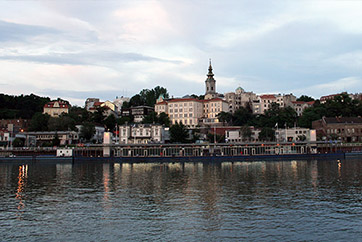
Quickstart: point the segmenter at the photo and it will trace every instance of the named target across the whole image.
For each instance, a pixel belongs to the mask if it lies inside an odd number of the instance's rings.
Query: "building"
[[[316,129],[317,135],[318,138],[324,140],[339,140],[343,142],[362,142],[362,117],[323,117],[322,119],[312,122],[313,129]]]
[[[16,134],[20,132],[25,132],[27,131],[30,124],[30,120],[24,119],[18,118],[20,119],[4,119],[0,120],[0,129],[4,129],[9,132],[15,133]]]
[[[292,104],[293,109],[294,109],[297,114],[297,116],[302,116],[303,113],[306,108],[312,107],[315,101],[306,102],[300,101],[293,101]]]
[[[91,137],[91,141],[92,141],[96,143],[101,143],[103,142],[103,138],[105,130],[105,128],[101,126],[95,126],[95,132],[92,138]],[[76,127],[78,131],[78,135],[80,136],[81,128],[82,130],[83,125],[76,125]]]
[[[257,100],[257,96],[255,93],[251,92],[245,92],[243,88],[239,87],[233,92],[225,93],[225,100],[228,102],[229,106],[229,112],[235,113],[234,112],[242,107],[247,107],[248,105],[252,106],[252,102],[255,100]]]
[[[316,141],[316,134],[315,136],[316,131],[315,130],[311,130],[307,128],[293,127],[294,128],[277,129],[275,132],[275,136],[277,141],[280,142],[289,142],[308,141]]]
[[[107,109],[107,108],[113,111],[114,113],[116,109],[116,108],[115,104],[112,102],[108,100],[104,102],[99,106],[102,107],[103,107]]]
[[[99,103],[100,101],[100,99],[98,98],[87,98],[85,102],[85,108],[88,112],[90,109],[91,108],[93,108],[95,103]]]
[[[164,143],[165,139],[165,129],[162,125],[152,124],[135,124],[131,125],[120,125],[119,128],[119,143],[122,144],[137,144],[158,143]]]
[[[229,110],[229,105],[226,101],[221,99],[222,98],[214,98],[212,99],[208,99],[202,100],[203,106],[203,113],[202,120],[201,120],[203,124],[208,124],[212,125],[220,123],[219,119],[218,118],[218,114],[221,112],[228,112]]]
[[[277,103],[278,104],[280,108],[291,107],[293,106],[293,102],[296,101],[296,97],[292,94],[283,94],[285,95],[277,94],[265,94],[258,96],[256,100],[252,100],[251,106],[252,108],[253,114],[263,114],[271,107],[273,103]]]
[[[146,116],[155,111],[156,110],[152,107],[148,106],[137,106],[135,107],[131,107],[130,110],[131,114],[134,118],[134,122],[137,123],[138,123],[142,122],[145,117]]]
[[[217,117],[220,112],[229,112],[229,107],[228,102],[220,98],[216,91],[215,80],[213,77],[211,62],[210,60],[209,70],[205,84],[206,91],[204,100],[200,100],[195,98],[188,97],[184,98],[178,98],[164,99],[162,95],[158,98],[155,106],[155,111],[158,115],[163,112],[168,115],[172,124],[178,123],[182,123],[187,126],[193,128],[201,124],[208,125],[214,125],[220,123]]]
[[[118,113],[120,113],[122,109],[123,103],[125,102],[129,102],[130,100],[130,98],[128,97],[122,97],[124,96],[119,97],[117,96],[115,100],[114,99],[113,103],[115,106],[115,111]]]
[[[48,144],[52,142],[57,135],[60,141],[60,145],[76,144],[79,140],[79,136],[77,132],[73,131],[38,131],[36,132],[24,132],[23,134],[26,138],[34,136],[36,139],[36,146],[40,146],[46,143]]]
[[[242,127],[238,126],[235,126],[225,130],[225,142],[228,143],[248,142],[255,142],[259,141],[259,137],[260,129],[256,129],[255,127],[251,126],[249,127],[251,132],[251,133],[250,137],[243,137]]]
[[[57,101],[48,102],[48,103],[44,105],[43,110],[43,114],[48,114],[52,117],[58,117],[62,114],[65,113],[66,115],[69,111],[69,104],[66,102],[61,100],[57,100]]]

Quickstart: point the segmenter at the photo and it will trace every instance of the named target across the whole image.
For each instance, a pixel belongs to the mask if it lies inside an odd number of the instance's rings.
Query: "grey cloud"
[[[99,51],[95,52],[69,53],[51,53],[47,55],[6,55],[0,56],[0,60],[11,60],[31,62],[42,63],[55,64],[86,65],[98,65],[102,66],[106,63],[139,62],[137,61],[156,62],[181,63],[180,61],[169,60],[155,57],[148,56],[137,53],[124,53],[105,51]]]
[[[41,35],[48,34],[52,34],[59,33],[59,31],[51,28],[39,26],[31,25],[20,24],[12,23],[0,20],[0,42],[13,41],[23,41],[28,38]]]

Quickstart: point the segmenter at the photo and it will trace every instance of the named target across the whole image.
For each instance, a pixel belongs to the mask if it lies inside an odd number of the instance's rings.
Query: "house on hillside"
[[[56,100],[58,101],[51,101],[44,105],[43,110],[43,114],[48,114],[52,117],[58,117],[63,113],[68,113],[69,111],[69,105],[68,103],[61,100]]]

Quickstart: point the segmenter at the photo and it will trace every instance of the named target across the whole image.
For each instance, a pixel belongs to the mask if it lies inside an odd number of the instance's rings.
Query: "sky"
[[[205,94],[204,86],[210,57],[215,75],[217,92],[224,93],[233,91],[240,86],[245,90],[260,94],[272,93],[306,95],[316,98],[325,95],[343,92],[356,93],[362,92],[362,1],[325,0],[305,1],[235,0],[166,0],[90,1],[84,0],[18,1],[0,0],[0,92],[12,95],[31,94],[69,100],[73,105],[83,106],[86,98],[93,97],[111,101],[120,96],[132,97],[143,89],[151,89],[157,86],[166,87],[170,96],[179,97],[189,94]]]

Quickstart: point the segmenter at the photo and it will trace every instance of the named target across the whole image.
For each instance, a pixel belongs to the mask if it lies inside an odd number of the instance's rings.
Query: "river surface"
[[[85,162],[73,164],[53,164],[39,163],[23,165],[19,164],[0,164],[0,241],[362,241],[362,160],[314,160],[310,161],[289,161],[201,163],[131,164]]]

